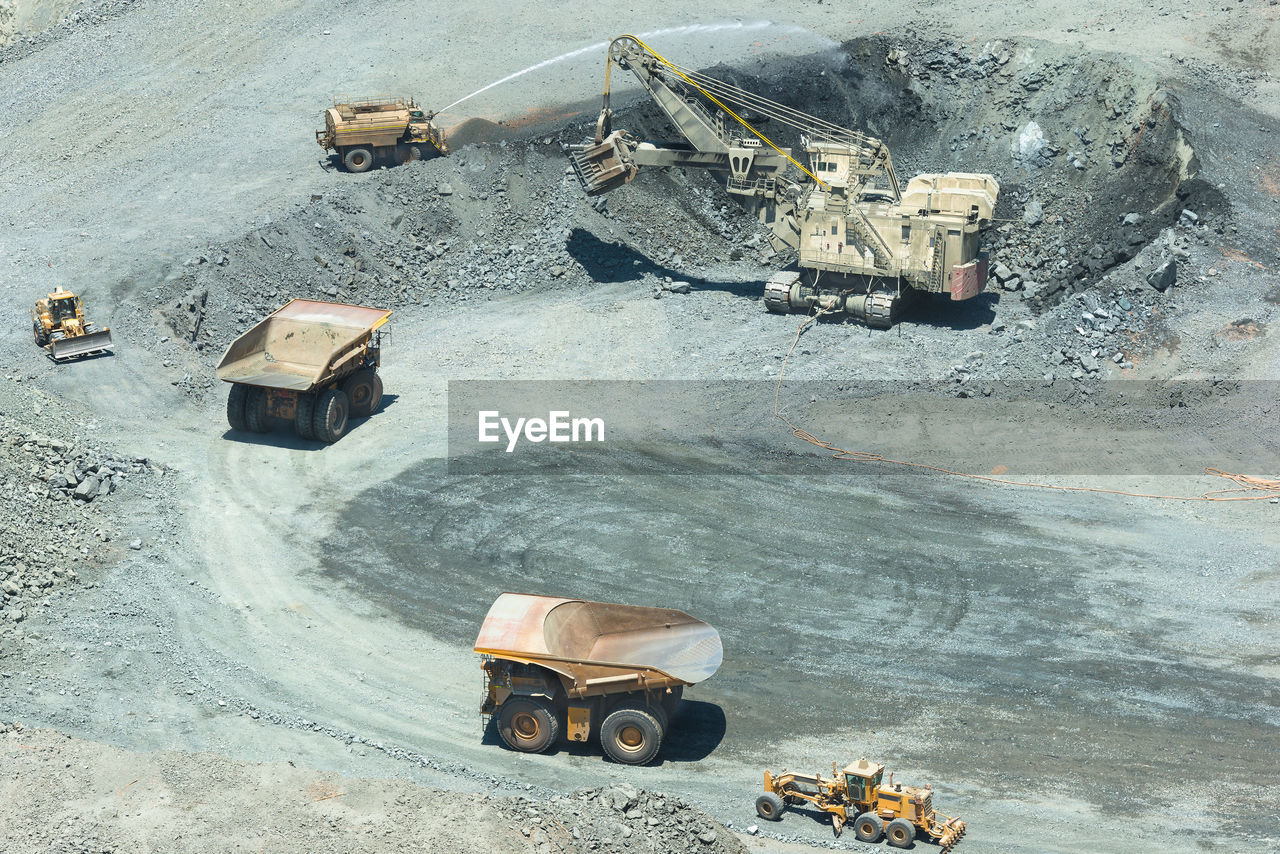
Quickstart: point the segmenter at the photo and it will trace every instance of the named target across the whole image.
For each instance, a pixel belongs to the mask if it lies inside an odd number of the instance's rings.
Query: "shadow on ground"
[[[237,431],[232,429],[226,430],[223,435],[225,440],[246,444],[252,444],[306,451],[318,451],[327,447],[327,443],[304,439],[297,434],[291,421],[285,419],[273,418],[270,432],[263,434]],[[398,395],[384,393],[379,410],[368,417],[350,420],[345,438],[363,427],[371,418],[375,418],[389,407],[396,403]]]

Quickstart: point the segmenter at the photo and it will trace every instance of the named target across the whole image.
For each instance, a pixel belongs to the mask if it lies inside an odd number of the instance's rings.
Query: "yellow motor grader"
[[[33,334],[37,345],[48,350],[55,361],[62,361],[107,351],[113,344],[109,328],[95,330],[92,322],[86,320],[82,299],[59,286],[44,298],[38,299],[32,312]]]
[[[887,785],[883,783],[884,765],[863,758],[840,771],[832,763],[832,777],[787,773],[773,775],[768,769],[764,773],[764,793],[756,801],[756,811],[762,819],[779,822],[786,807],[807,802],[832,815],[834,833],[839,836],[845,824],[852,821],[858,841],[873,843],[885,837],[891,847],[909,848],[920,834],[941,845],[941,854],[947,854],[964,835],[966,826],[959,818],[946,816],[933,810],[931,786],[913,787],[894,783],[890,774]]]

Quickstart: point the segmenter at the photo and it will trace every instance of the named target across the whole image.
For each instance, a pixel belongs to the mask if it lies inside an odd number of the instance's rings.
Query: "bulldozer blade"
[[[620,143],[621,133],[616,131],[598,143],[570,147],[570,158],[573,169],[588,196],[601,195],[630,182],[638,171],[636,165],[626,162]]]
[[[109,328],[75,337],[56,340],[51,342],[50,349],[52,357],[55,361],[64,361],[106,351],[113,346]]]

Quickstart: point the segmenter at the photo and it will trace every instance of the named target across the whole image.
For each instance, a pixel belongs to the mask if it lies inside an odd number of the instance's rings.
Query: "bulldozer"
[[[316,140],[324,150],[335,150],[344,169],[353,173],[363,173],[372,168],[380,157],[401,164],[428,156],[447,154],[449,150],[444,134],[434,121],[435,113],[422,110],[412,98],[382,96],[355,98],[337,95],[332,106],[324,111],[325,128],[315,131]]]
[[[38,299],[32,312],[33,334],[37,345],[48,350],[55,361],[63,361],[104,352],[113,346],[109,327],[96,331],[92,322],[86,320],[82,299],[75,294],[59,286],[44,298]]]
[[[617,37],[608,48],[604,100],[593,143],[569,147],[571,166],[589,197],[606,193],[630,183],[643,168],[702,168],[722,177],[726,192],[766,227],[773,250],[797,252],[797,269],[777,271],[765,284],[763,303],[770,312],[844,313],[876,328],[890,328],[907,305],[922,294],[941,294],[956,303],[979,295],[987,283],[987,255],[981,251],[979,231],[991,222],[1000,187],[992,175],[966,172],[918,174],[902,186],[885,142],[764,98],[665,59],[636,36]],[[613,127],[609,101],[609,71],[613,66],[631,71],[683,140],[644,140]],[[754,125],[764,121],[798,134],[803,156],[769,139]]]
[[[831,778],[805,774],[764,772],[764,793],[756,799],[757,814],[765,820],[780,821],[787,806],[809,803],[832,815],[834,835],[839,836],[845,824],[852,821],[856,838],[861,842],[874,843],[885,837],[890,847],[909,848],[920,835],[941,846],[941,854],[948,854],[964,835],[966,826],[960,819],[936,812],[932,806],[932,786],[917,787],[894,784],[891,772],[887,784],[883,780],[885,766],[863,758],[840,771],[833,762]]]

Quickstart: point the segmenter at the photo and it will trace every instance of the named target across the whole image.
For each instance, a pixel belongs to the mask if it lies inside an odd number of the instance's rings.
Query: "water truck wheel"
[[[358,147],[347,151],[343,158],[343,164],[347,171],[354,173],[360,173],[367,172],[372,166],[374,162],[374,158],[372,153],[368,148]]]

